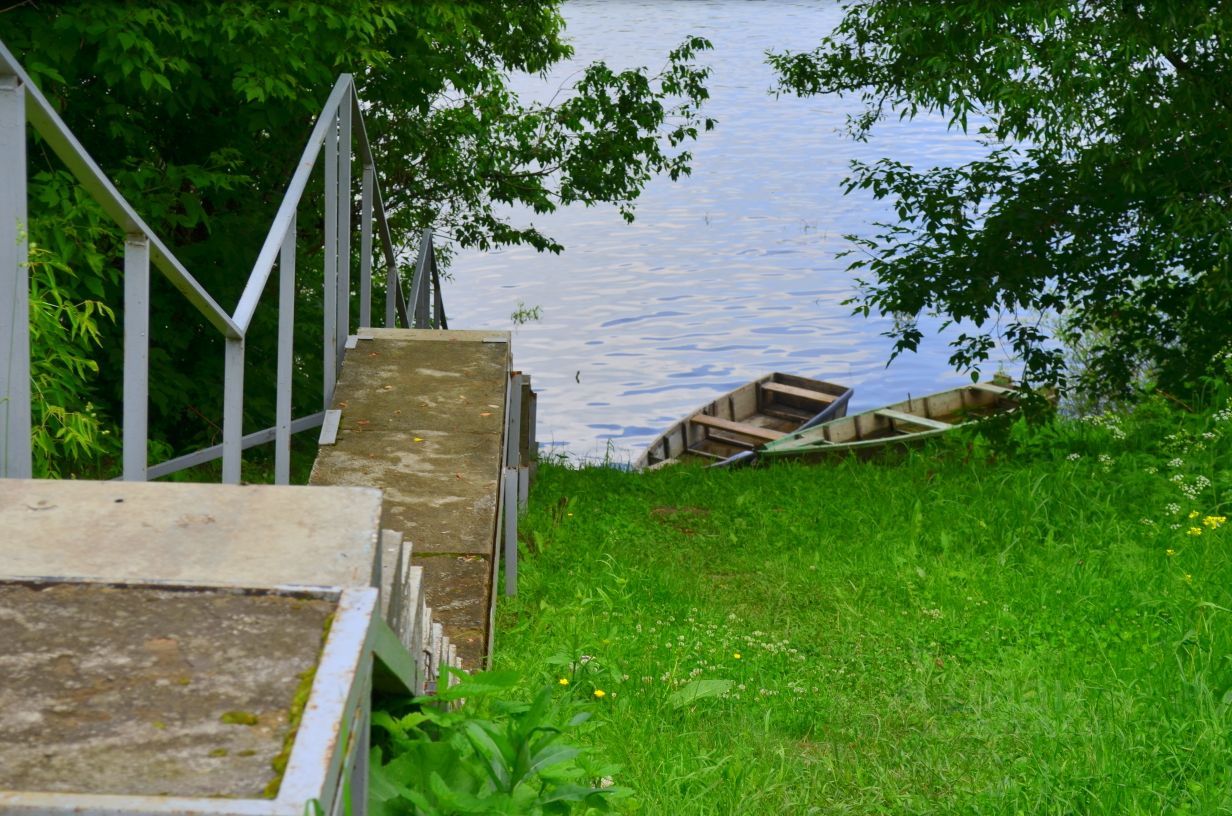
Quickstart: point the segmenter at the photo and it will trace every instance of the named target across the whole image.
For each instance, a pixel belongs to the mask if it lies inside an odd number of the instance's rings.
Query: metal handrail
[[[290,435],[320,426],[332,399],[350,327],[353,125],[357,125],[361,166],[359,326],[371,326],[371,273],[374,220],[386,266],[385,326],[447,328],[431,231],[421,236],[409,311],[398,274],[397,257],[353,77],[345,73],[338,78],[317,120],[234,311],[225,312],[128,203],[78,141],[5,46],[0,41],[0,340],[11,338],[7,358],[0,356],[1,477],[31,476],[27,253],[23,231],[26,213],[25,123],[31,124],[96,202],[125,233],[123,480],[146,480],[221,458],[223,482],[239,483],[243,449],[271,441],[275,443],[275,483],[286,484],[290,475]],[[152,467],[147,462],[147,431],[150,261],[225,338],[223,443]],[[291,416],[297,210],[323,151],[325,183],[324,383],[322,411],[298,419]],[[279,269],[276,422],[272,427],[246,435],[242,433],[245,341],[263,291],[276,265]]]

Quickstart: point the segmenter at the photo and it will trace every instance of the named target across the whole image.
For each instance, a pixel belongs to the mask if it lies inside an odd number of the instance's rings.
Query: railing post
[[[226,338],[224,370],[223,429],[223,449],[222,482],[228,484],[239,484],[241,479],[242,449],[242,436],[245,342],[243,338]]]
[[[326,133],[324,164],[325,229],[324,240],[324,278],[323,399],[323,409],[330,410],[337,374],[338,348],[338,328],[337,324],[338,306],[338,216],[337,212],[338,196],[338,120],[335,114]]]
[[[433,327],[442,330],[449,329],[445,312],[438,268],[435,257],[434,244],[431,267],[431,281],[434,300],[433,313]]]
[[[521,372],[510,372],[507,389],[504,462],[505,466],[501,487],[504,491],[503,499],[504,527],[503,535],[504,563],[504,592],[506,596],[516,596],[518,574],[517,525],[519,511],[518,492],[520,457],[522,377]]]
[[[410,307],[412,318],[412,327],[418,329],[425,328],[429,325],[428,306],[428,293],[429,261],[432,250],[432,236],[430,230],[424,230],[421,236],[420,245],[412,284],[411,301]]]
[[[364,164],[362,174],[361,211],[361,235],[359,297],[359,326],[371,327],[372,272],[373,229],[373,208],[375,169],[372,164]]]
[[[353,85],[339,109],[339,132],[337,206],[338,228],[338,278],[336,360],[337,372],[341,371],[346,340],[350,332],[350,301],[351,263],[350,248],[351,199],[352,113],[353,104],[350,96],[354,93]]]
[[[128,481],[146,481],[148,462],[148,389],[150,258],[148,236],[138,233],[126,236],[124,255],[124,345],[123,392],[123,480]]]
[[[423,271],[424,278],[417,292],[418,299],[416,307],[417,315],[416,320],[419,328],[430,328],[430,273],[432,258],[434,250],[431,230],[424,230],[425,256]]]
[[[29,478],[32,474],[31,361],[29,339],[29,280],[27,230],[26,145],[25,90],[16,75],[0,75],[0,447],[0,477]]]
[[[434,285],[436,264],[434,243],[429,231],[428,254],[425,272],[426,274],[423,295],[424,301],[423,305],[424,321],[426,326],[433,329],[437,328],[435,314],[433,310],[434,302]]]
[[[279,321],[278,325],[275,445],[275,484],[290,484],[290,450],[292,411],[293,342],[294,338],[296,219],[293,215],[283,241],[279,261]]]
[[[399,283],[397,277],[397,267],[395,263],[387,262],[386,275],[386,292],[385,327],[390,328],[396,327],[396,311]]]

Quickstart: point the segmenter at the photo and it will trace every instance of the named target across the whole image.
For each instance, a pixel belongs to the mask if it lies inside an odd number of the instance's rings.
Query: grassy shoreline
[[[625,804],[644,813],[1219,813],[1232,811],[1232,542],[1222,521],[1232,450],[1232,414],[1180,414],[1156,405],[1131,417],[1059,422],[1038,431],[1016,430],[996,449],[973,437],[883,461],[725,471],[675,467],[648,474],[545,466],[531,497],[518,595],[499,606],[496,668],[520,671],[530,688],[553,683],[597,712],[585,740],[596,753],[623,766],[615,781],[637,791]]]

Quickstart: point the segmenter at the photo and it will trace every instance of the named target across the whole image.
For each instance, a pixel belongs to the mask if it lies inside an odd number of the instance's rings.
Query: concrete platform
[[[261,798],[279,779],[273,766],[291,726],[290,715],[301,678],[315,666],[327,622],[337,605],[330,600],[214,591],[190,592],[75,584],[32,586],[0,582],[0,735],[0,790],[101,794]]]
[[[455,664],[456,648],[427,614],[418,590],[424,570],[410,567],[398,537],[381,532],[381,491],[367,487],[289,487],[143,483],[0,480],[0,758],[0,812],[17,816],[301,816],[318,805],[331,816],[366,808],[369,717],[372,691],[419,695],[435,686],[442,666]]]
[[[225,587],[359,587],[373,585],[373,571],[378,549],[381,502],[380,490],[353,487],[324,490],[308,487],[68,481],[0,480],[0,580],[43,578]]]
[[[321,447],[311,478],[312,485],[360,485],[381,488],[385,497],[384,527],[401,531],[413,546],[413,563],[423,566],[426,601],[456,647],[466,669],[480,668],[485,657],[492,593],[492,576],[510,363],[509,332],[365,329],[355,348],[347,351],[332,406],[342,412],[335,445]]]

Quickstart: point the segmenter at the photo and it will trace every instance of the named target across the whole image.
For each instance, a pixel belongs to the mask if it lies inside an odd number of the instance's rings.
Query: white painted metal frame
[[[26,165],[25,84],[19,76],[0,61],[0,427],[0,476],[29,478],[32,469],[29,329],[29,287],[25,230],[27,222],[25,183]]]
[[[24,232],[27,219],[25,128],[28,121],[100,206],[126,232],[125,259],[123,438],[123,480],[144,480],[221,458],[223,482],[239,483],[243,449],[273,441],[276,449],[275,478],[279,484],[289,481],[291,434],[319,426],[330,405],[349,330],[351,293],[352,134],[356,135],[362,168],[360,228],[359,325],[370,326],[373,228],[377,229],[386,272],[385,326],[447,328],[431,231],[425,231],[420,242],[409,317],[373,157],[352,76],[340,75],[311,134],[233,314],[228,314],[202,287],[126,201],[69,130],[6,47],[0,41],[0,349],[0,417],[0,477],[28,477],[32,472],[27,251]],[[150,267],[152,262],[224,338],[223,444],[153,466],[147,465]],[[293,420],[291,414],[297,211],[322,151],[325,177],[323,394],[322,411]],[[275,263],[279,265],[276,421],[273,427],[244,436],[242,425],[246,335]]]

